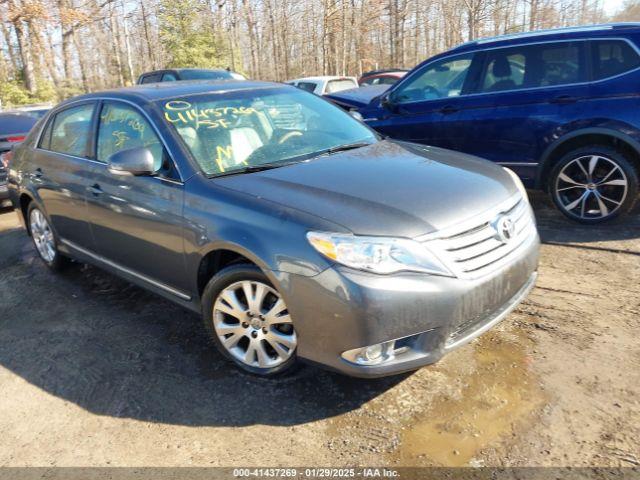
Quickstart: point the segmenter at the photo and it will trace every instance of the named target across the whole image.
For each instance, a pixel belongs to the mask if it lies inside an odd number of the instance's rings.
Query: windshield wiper
[[[353,143],[349,143],[332,147],[324,151],[322,155],[328,155],[339,152],[351,150],[368,146],[373,144],[370,142],[355,142]]]
[[[292,164],[297,162],[275,162],[273,163],[268,163],[256,165],[251,165],[236,169],[211,175],[210,178],[215,178],[225,176],[240,174],[251,173],[258,172],[281,167]]]

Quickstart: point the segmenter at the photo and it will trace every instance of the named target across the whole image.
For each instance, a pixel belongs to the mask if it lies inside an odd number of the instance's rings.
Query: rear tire
[[[548,190],[555,204],[562,213],[570,219],[583,224],[597,224],[609,221],[632,210],[638,196],[638,174],[631,161],[621,153],[610,147],[595,145],[574,150],[568,153],[554,166],[549,177]]]
[[[60,253],[58,249],[59,242],[55,233],[51,227],[47,218],[42,211],[31,201],[27,211],[27,226],[37,252],[40,258],[48,268],[54,271],[61,271],[68,265],[69,259]]]
[[[282,297],[262,271],[257,266],[246,264],[239,264],[227,267],[218,272],[209,282],[205,288],[202,298],[202,315],[205,328],[214,344],[223,355],[245,371],[264,377],[278,375],[293,369],[297,362],[296,348],[297,344],[296,332]]]

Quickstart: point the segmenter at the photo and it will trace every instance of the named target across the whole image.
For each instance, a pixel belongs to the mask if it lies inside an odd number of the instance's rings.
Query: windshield
[[[225,174],[249,168],[304,160],[344,145],[375,142],[376,138],[373,132],[342,110],[314,95],[291,87],[281,88],[249,90],[166,99],[159,102],[167,122],[175,129],[205,173],[209,175]]]
[[[205,80],[228,79],[232,79],[234,78],[230,71],[222,70],[184,70],[180,72],[180,76],[182,80]]]

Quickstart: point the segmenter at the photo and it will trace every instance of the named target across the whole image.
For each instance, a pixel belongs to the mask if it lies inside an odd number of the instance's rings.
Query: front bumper
[[[537,274],[539,239],[536,233],[519,249],[513,260],[497,271],[477,279],[466,279],[407,273],[394,275],[375,275],[335,266],[314,277],[288,275],[278,279],[298,334],[298,355],[303,359],[349,375],[361,377],[375,377],[396,374],[436,362],[446,353],[468,342],[498,323],[524,298],[534,285]],[[342,358],[343,352],[401,338],[402,351],[379,365],[362,365]]]

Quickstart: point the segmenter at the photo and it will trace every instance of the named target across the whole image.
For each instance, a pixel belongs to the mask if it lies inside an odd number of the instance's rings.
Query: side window
[[[502,52],[496,53],[490,52],[482,84],[481,91],[488,92],[518,89],[523,87],[525,63],[525,58],[522,52]]]
[[[103,105],[100,115],[100,120],[97,143],[97,160],[106,163],[111,155],[120,151],[138,147],[146,147],[152,152],[155,163],[155,170],[159,171],[163,166],[164,150],[160,140],[146,119],[137,111],[133,107],[115,102],[108,102]]]
[[[554,43],[488,50],[479,89],[480,92],[494,92],[570,84],[586,81],[587,77],[585,69],[584,54],[584,42],[559,42]]]
[[[87,146],[91,131],[91,121],[95,104],[85,104],[75,107],[71,107],[56,114],[51,124],[52,125],[49,139],[49,150],[60,153],[81,157],[87,157]]]
[[[592,41],[592,52],[593,80],[599,80],[621,74],[639,67],[640,65],[640,57],[635,49],[625,41],[619,40]]]
[[[466,79],[473,59],[473,54],[458,56],[452,59],[444,59],[428,66],[394,92],[393,101],[400,104],[421,101],[434,100],[444,98],[457,96],[461,94],[464,83]]]
[[[162,82],[174,82],[178,80],[175,74],[170,72],[166,72],[162,77]]]

